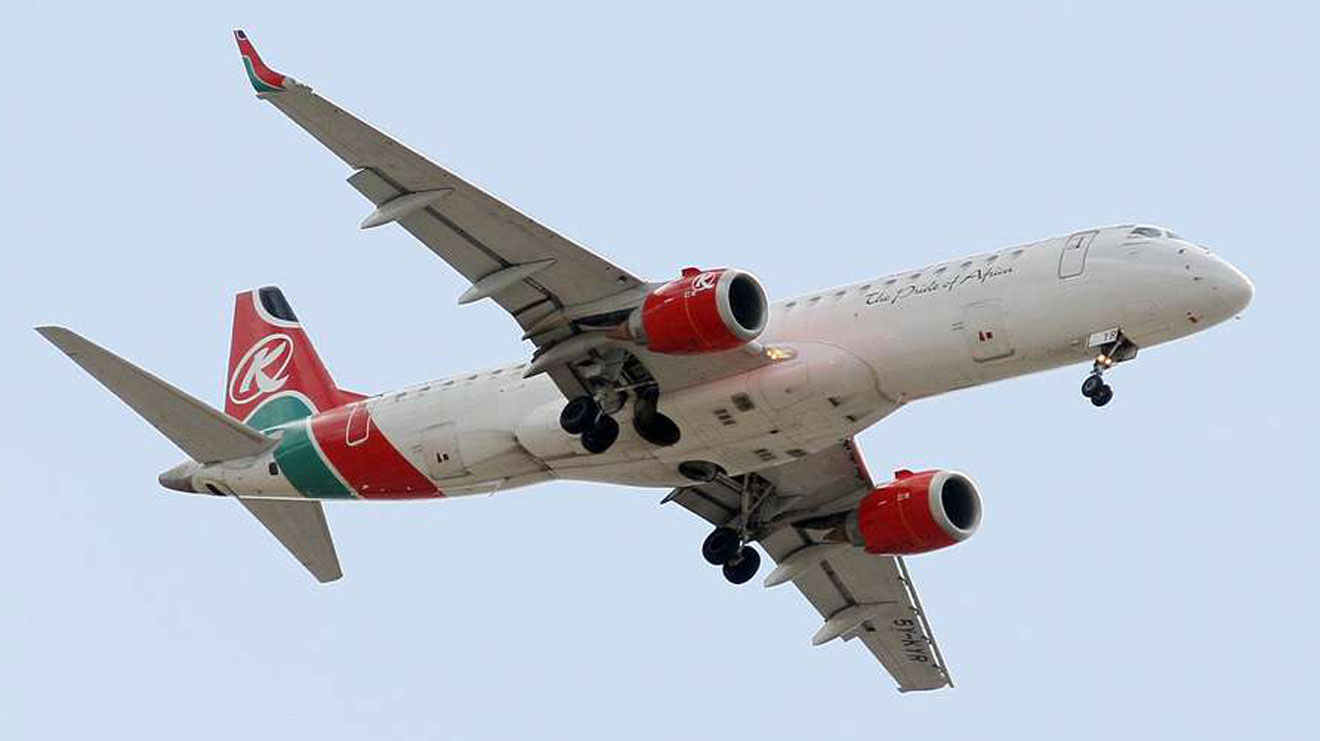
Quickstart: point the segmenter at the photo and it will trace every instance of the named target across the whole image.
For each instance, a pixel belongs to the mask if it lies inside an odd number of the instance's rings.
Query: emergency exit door
[[[1093,230],[1071,235],[1065,242],[1060,259],[1059,270],[1059,278],[1064,279],[1078,276],[1083,273],[1088,250],[1098,232]]]
[[[1013,355],[1014,351],[1004,323],[1001,301],[997,299],[970,304],[964,308],[963,328],[972,360],[979,362],[995,360]]]

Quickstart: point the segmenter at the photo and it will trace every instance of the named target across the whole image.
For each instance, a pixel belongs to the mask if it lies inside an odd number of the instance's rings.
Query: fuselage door
[[[978,362],[984,362],[1012,356],[1014,352],[1004,324],[1002,306],[999,299],[977,302],[964,307],[964,316],[963,327],[972,359]]]
[[[1081,275],[1084,269],[1087,253],[1091,244],[1098,232],[1092,230],[1073,234],[1067,239],[1062,250],[1059,266],[1059,277],[1065,279]]]

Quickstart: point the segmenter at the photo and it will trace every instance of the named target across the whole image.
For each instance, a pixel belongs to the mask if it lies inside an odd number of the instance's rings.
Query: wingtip
[[[33,330],[48,340],[53,341],[58,337],[62,335],[68,335],[73,334],[70,330],[64,327],[56,325],[41,325],[33,328]]]
[[[320,574],[314,575],[319,584],[328,585],[340,581],[343,577],[343,571],[336,569],[333,573],[327,574]]]
[[[294,79],[273,70],[265,64],[243,29],[237,28],[232,31],[236,41],[250,82],[258,94],[279,92],[291,89],[299,85]]]

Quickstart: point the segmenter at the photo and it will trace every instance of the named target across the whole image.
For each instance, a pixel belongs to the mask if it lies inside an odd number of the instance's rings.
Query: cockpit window
[[[1164,236],[1164,232],[1160,229],[1152,227],[1140,226],[1133,229],[1130,236],[1134,237],[1157,238]]]

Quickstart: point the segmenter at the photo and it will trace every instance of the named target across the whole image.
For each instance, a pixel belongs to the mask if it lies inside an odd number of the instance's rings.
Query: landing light
[[[764,356],[770,361],[775,362],[789,360],[796,358],[798,354],[796,350],[790,347],[778,346],[767,346],[764,351]]]

